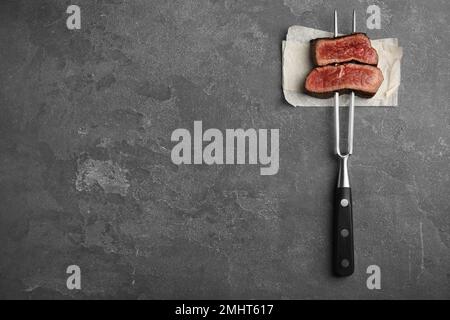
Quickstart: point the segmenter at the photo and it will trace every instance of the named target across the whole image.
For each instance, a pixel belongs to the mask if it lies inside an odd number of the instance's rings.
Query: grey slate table
[[[0,147],[0,298],[272,298],[276,299],[321,298],[450,298],[449,126],[450,76],[450,2],[444,0],[418,1],[279,1],[171,1],[77,0],[72,3],[81,6],[82,30],[69,31],[66,27],[68,1],[2,1],[0,5]],[[397,37],[404,50],[399,108],[357,108],[355,119],[355,143],[351,166],[354,206],[356,270],[352,278],[336,279],[330,275],[330,234],[333,188],[336,177],[336,162],[333,153],[332,109],[294,109],[284,101],[281,90],[281,43],[289,26],[296,24],[332,30],[331,13],[335,6],[350,18],[340,27],[343,32],[350,31],[351,8],[357,9],[361,20],[369,3],[381,7],[382,30],[359,29],[374,38]],[[280,171],[275,176],[261,176],[257,165],[174,166],[170,158],[171,132],[177,128],[192,128],[193,120],[201,120],[207,128],[280,128]],[[82,290],[66,289],[66,267],[74,264],[81,268]],[[381,290],[366,289],[366,267],[377,264],[381,269]]]

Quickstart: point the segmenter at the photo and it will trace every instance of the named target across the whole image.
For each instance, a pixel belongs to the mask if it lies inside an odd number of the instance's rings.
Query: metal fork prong
[[[334,13],[334,36],[337,37],[338,35],[338,28],[337,15],[337,11],[335,8]]]
[[[353,10],[353,14],[352,25],[352,32],[355,33],[356,31],[356,12],[357,11]]]
[[[350,156],[353,152],[353,146],[354,124],[354,118],[355,98],[355,94],[353,90],[350,95],[349,117],[348,126],[348,132],[347,151]],[[354,34],[356,31],[356,13],[354,9],[353,11],[352,28]]]
[[[342,156],[340,150],[340,131],[339,110],[339,93],[335,92],[334,98],[335,102],[334,110],[335,130],[335,151],[338,156]],[[334,10],[334,36],[337,37],[338,35],[338,27],[337,10]]]
[[[348,137],[347,146],[348,144],[347,151],[350,156],[353,152],[353,140],[354,120],[354,113],[355,105],[354,107],[355,101],[355,94],[352,90],[350,97],[349,116],[348,127],[349,125],[348,132]]]
[[[335,92],[334,100],[335,100],[334,112],[335,126],[335,151],[338,156],[342,156],[341,152],[340,151],[340,130],[339,111],[339,93],[337,92]]]
[[[341,156],[340,149],[340,131],[339,110],[339,93],[335,92],[334,100],[335,100],[334,112],[335,126],[335,151],[337,155]],[[337,37],[338,35],[338,26],[337,15],[337,11],[335,8],[334,13],[334,36]]]

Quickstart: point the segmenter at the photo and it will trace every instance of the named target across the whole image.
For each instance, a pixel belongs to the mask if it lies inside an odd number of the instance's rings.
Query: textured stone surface
[[[369,4],[378,4],[382,10],[382,30],[367,32],[372,37],[398,37],[404,51],[399,108],[359,108],[355,117],[355,153],[351,160],[355,223],[356,271],[350,279],[335,279],[330,274],[330,244],[331,202],[337,164],[332,154],[332,109],[293,109],[283,99],[280,84],[280,45],[289,25],[298,24],[321,29],[331,29],[332,4],[328,1],[241,1],[185,0],[181,1],[81,0],[82,30],[68,31],[65,25],[67,1],[54,0],[18,1],[0,1],[0,148],[0,298],[388,298],[450,298],[449,126],[450,4],[447,0],[419,1],[336,1],[336,5],[349,19],[340,28],[348,33],[352,6],[358,10],[363,32],[362,16]],[[194,120],[202,120],[204,128],[280,128],[280,172],[274,176],[260,176],[257,166],[174,166],[170,159],[170,133],[177,128],[192,128]],[[69,291],[66,287],[66,266],[77,263],[82,269],[82,291]],[[375,263],[382,269],[382,291],[367,291],[365,269]]]

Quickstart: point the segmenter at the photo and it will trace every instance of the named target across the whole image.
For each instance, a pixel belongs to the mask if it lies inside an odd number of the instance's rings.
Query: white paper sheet
[[[291,26],[288,31],[286,39],[282,44],[282,82],[283,92],[286,99],[292,106],[311,107],[334,106],[334,98],[326,99],[320,99],[309,96],[302,92],[305,79],[308,73],[313,67],[310,56],[310,46],[309,41],[316,38],[334,36],[330,32],[299,26]],[[398,40],[395,38],[386,38],[388,39],[371,40],[372,46],[377,50],[379,57],[378,67],[382,70],[384,80],[376,95],[373,98],[367,99],[355,97],[355,105],[360,106],[398,106],[398,89],[400,84],[401,74],[401,68],[402,48],[398,46]],[[349,104],[349,95],[343,95],[340,101],[343,106]]]

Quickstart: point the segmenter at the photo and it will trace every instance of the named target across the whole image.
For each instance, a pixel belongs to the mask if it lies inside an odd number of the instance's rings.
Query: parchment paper
[[[292,106],[313,107],[334,106],[334,98],[326,99],[320,99],[308,96],[302,92],[303,87],[306,76],[313,67],[310,55],[310,40],[321,37],[332,37],[333,33],[301,26],[291,26],[288,31],[286,39],[282,44],[282,85],[285,98]],[[372,46],[377,50],[379,57],[378,67],[382,70],[384,80],[376,95],[371,99],[355,98],[355,105],[360,106],[398,106],[398,89],[400,84],[401,74],[401,68],[402,48],[398,46],[398,40],[395,38],[387,38],[385,39],[371,40]],[[340,101],[341,105],[348,105],[349,101],[349,95],[342,95]]]

